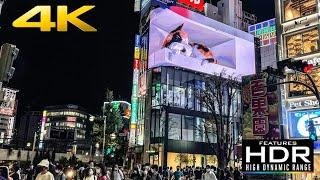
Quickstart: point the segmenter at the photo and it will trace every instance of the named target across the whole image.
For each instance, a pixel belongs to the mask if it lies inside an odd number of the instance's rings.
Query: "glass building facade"
[[[162,166],[172,166],[174,169],[176,165],[183,166],[194,166],[217,165],[217,162],[214,150],[216,146],[217,139],[214,133],[210,131],[214,125],[210,125],[209,120],[210,114],[208,110],[200,100],[196,97],[196,92],[205,87],[205,75],[190,71],[174,67],[161,67],[150,70],[152,72],[150,77],[152,80],[148,87],[150,94],[150,103],[151,105],[150,112],[146,111],[145,117],[149,122],[145,121],[146,130],[145,137],[149,139],[150,144],[148,150],[149,157],[148,162]],[[236,139],[239,132],[240,122],[232,122],[232,136]],[[240,96],[231,104],[234,111],[240,106]]]

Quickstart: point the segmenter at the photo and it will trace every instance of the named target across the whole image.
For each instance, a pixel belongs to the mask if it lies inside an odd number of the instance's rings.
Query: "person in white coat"
[[[214,172],[212,171],[214,170],[209,169],[211,168],[207,166],[206,168],[206,172],[203,174],[202,179],[203,180],[217,180],[217,178]]]

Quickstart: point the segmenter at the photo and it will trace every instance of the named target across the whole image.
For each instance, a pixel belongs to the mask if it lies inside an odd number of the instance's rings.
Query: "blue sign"
[[[137,34],[135,38],[135,47],[140,47],[140,35]]]
[[[176,0],[152,0],[152,6],[159,6],[163,8],[167,8],[171,6],[175,6],[176,4]]]
[[[318,138],[320,135],[320,110],[307,110],[303,111],[299,111],[291,112],[289,114],[289,136],[292,138],[309,138],[308,123],[309,120],[313,120],[316,131]]]

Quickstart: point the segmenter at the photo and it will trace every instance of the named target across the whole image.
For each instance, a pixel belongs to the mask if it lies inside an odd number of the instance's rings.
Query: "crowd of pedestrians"
[[[151,166],[147,164],[143,166],[139,165],[135,165],[133,169],[130,174],[130,179],[137,180],[236,180],[247,179],[236,167],[235,169],[231,168],[227,168],[223,170],[217,168],[213,166],[206,166],[205,168],[186,166],[188,167],[181,168],[177,166],[174,171],[172,167],[159,167],[156,165]]]
[[[55,163],[51,162],[47,159],[44,159],[35,165],[31,164],[28,168],[21,169],[19,166],[15,165],[11,167],[10,180],[82,180],[123,180],[127,179],[138,180],[237,180],[246,179],[244,175],[236,168],[227,168],[223,170],[212,166],[206,166],[205,168],[189,166],[182,168],[178,166],[174,168],[170,167],[163,167],[155,165],[145,164],[146,165],[135,164],[132,170],[126,170],[118,166],[119,165],[108,166],[108,164],[91,162],[87,163],[78,162],[72,165],[72,163],[67,165],[62,163]],[[0,180],[7,180],[0,175]]]

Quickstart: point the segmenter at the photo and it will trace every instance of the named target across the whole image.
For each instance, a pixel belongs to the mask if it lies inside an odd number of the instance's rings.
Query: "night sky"
[[[7,0],[2,10],[2,14],[0,18],[1,29],[0,30],[0,44],[7,42],[17,45],[20,50],[19,56],[15,64],[16,71],[13,78],[7,86],[19,89],[19,109],[20,113],[27,109],[27,105],[32,110],[42,110],[44,106],[50,105],[69,104],[76,104],[86,108],[91,114],[98,114],[101,108],[104,97],[104,92],[107,87],[115,91],[115,96],[124,100],[130,101],[131,91],[134,36],[137,31],[138,23],[138,15],[133,13],[133,4],[134,0],[102,0],[36,0]],[[10,25],[13,21],[36,5],[42,5],[53,5],[53,21],[55,18],[55,6],[58,4],[63,5],[68,4],[70,11],[78,8],[85,4],[92,5],[97,5],[95,9],[88,12],[84,15],[79,17],[84,21],[98,29],[98,33],[84,33],[69,24],[70,31],[66,33],[59,33],[54,29],[50,32],[41,32],[37,29],[15,29]],[[274,5],[273,0],[243,0],[244,8],[258,16],[259,22],[274,17]],[[39,20],[37,17],[31,20]]]

